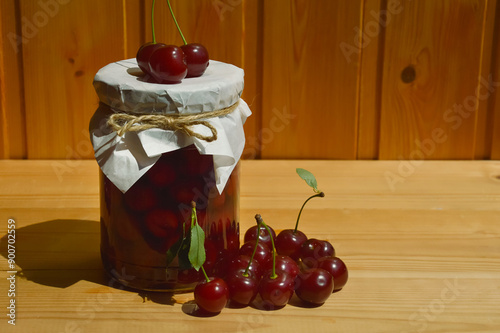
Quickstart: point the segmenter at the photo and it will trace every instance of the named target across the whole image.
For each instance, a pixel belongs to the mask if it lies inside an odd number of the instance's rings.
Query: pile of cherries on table
[[[334,246],[327,241],[312,238],[308,239],[304,233],[298,230],[288,229],[281,231],[278,236],[271,227],[264,228],[262,224],[251,227],[247,230],[244,237],[244,244],[240,247],[238,255],[232,258],[226,258],[226,262],[219,262],[214,273],[216,277],[199,283],[196,287],[194,293],[196,303],[203,312],[218,313],[225,307],[228,301],[235,306],[246,306],[252,304],[256,307],[267,310],[277,309],[285,306],[290,300],[294,293],[307,304],[314,305],[322,305],[332,293],[339,290],[346,284],[348,277],[348,271],[343,261],[335,256]],[[275,269],[273,273],[273,243],[277,252],[274,261]],[[256,249],[253,259],[249,262],[255,247]],[[257,214],[256,219],[262,221],[261,217]]]

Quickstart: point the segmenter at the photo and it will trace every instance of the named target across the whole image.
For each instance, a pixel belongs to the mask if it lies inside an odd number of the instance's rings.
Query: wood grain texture
[[[337,158],[352,159],[356,157],[357,109],[357,96],[359,53],[348,59],[340,48],[341,43],[352,43],[355,33],[352,28],[360,25],[360,3],[349,1],[318,1],[310,2],[269,1],[264,3],[263,82],[263,118],[261,132],[262,158]]]
[[[400,7],[399,14],[393,15],[391,23],[386,26],[382,95],[380,159],[422,159],[472,159],[474,155],[475,129],[477,121],[479,112],[485,112],[484,108],[478,109],[477,99],[475,95],[481,70],[481,51],[486,1],[406,1]],[[413,68],[415,73],[415,79],[405,83],[402,78],[405,68],[409,71]]]
[[[90,1],[72,1],[58,7],[51,14],[41,7],[39,2],[21,1],[21,15],[39,23],[35,35],[23,48],[24,78],[24,86],[26,97],[26,110],[28,158],[93,158],[93,151],[88,138],[88,123],[97,106],[98,100],[92,85],[93,78],[98,69],[111,62],[124,59],[124,45],[123,3],[119,1],[106,2],[95,0]]]
[[[368,0],[363,3],[362,13],[363,23],[358,27],[362,30],[356,35],[358,44],[352,43],[351,47],[357,44],[360,55],[359,88],[359,117],[358,126],[357,159],[377,159],[379,154],[380,123],[381,91],[382,71],[384,60],[385,24],[380,24],[384,12],[387,12],[387,3],[383,0]]]
[[[321,307],[305,307],[296,299],[279,311],[262,311],[258,307],[226,308],[218,316],[207,318],[193,316],[192,293],[172,295],[124,290],[103,274],[99,253],[98,167],[94,161],[80,161],[61,176],[53,170],[56,163],[67,165],[67,160],[50,161],[0,161],[0,243],[4,244],[8,217],[16,220],[16,255],[19,272],[16,281],[17,327],[12,327],[4,320],[0,321],[2,332],[163,332],[167,331],[186,332],[288,332],[317,330],[329,332],[359,332],[392,333],[424,331],[433,332],[492,333],[500,330],[499,312],[500,292],[500,226],[498,222],[500,194],[500,163],[493,161],[426,161],[393,190],[388,184],[385,175],[398,169],[400,161],[243,161],[241,165],[241,231],[253,225],[253,215],[257,212],[278,231],[292,226],[302,202],[311,191],[295,173],[297,165],[313,172],[326,196],[309,202],[302,215],[301,229],[309,236],[329,240],[334,244],[337,253],[349,267],[349,281],[342,291],[335,294]],[[6,254],[3,246],[0,257],[0,290],[7,290]],[[7,292],[1,292],[0,303],[8,304]]]
[[[480,66],[480,74],[475,95],[477,99],[477,111],[475,115],[476,127],[474,131],[474,159],[490,159],[493,140],[493,126],[495,114],[494,102],[493,98],[496,90],[498,89],[493,82],[493,75],[494,65],[493,61],[495,40],[496,36],[495,23],[497,1],[494,0],[485,2],[484,22],[483,27]]]
[[[254,114],[245,125],[247,143],[244,158],[411,159],[498,159],[500,155],[500,104],[497,91],[500,80],[499,37],[500,18],[498,0],[360,0],[316,1],[170,0],[188,42],[201,42],[207,46],[213,59],[234,64],[245,69],[245,89],[242,97],[249,103]],[[6,0],[0,2],[1,29],[0,112],[1,119],[0,158],[67,159],[94,158],[86,131],[88,121],[98,104],[91,80],[99,68],[111,62],[134,57],[139,46],[151,38],[150,15],[152,0],[83,1],[69,0]],[[178,45],[182,42],[172,21],[166,1],[156,1],[157,40]],[[404,68],[407,82],[401,81]],[[16,45],[16,34],[21,42]]]
[[[19,2],[15,0],[6,0],[0,2],[1,24],[1,34],[0,38],[1,44],[0,67],[0,106],[1,128],[2,133],[0,136],[0,158],[25,158],[27,154],[26,139],[25,100],[23,81],[22,52],[23,47],[30,39],[26,37],[23,37],[23,33],[19,6]]]
[[[494,91],[489,99],[489,114],[491,115],[490,122],[492,134],[491,149],[491,159],[500,159],[500,93],[497,91],[500,90],[499,86],[495,86],[496,90]],[[491,70],[493,82],[500,82],[500,63],[499,59],[500,55],[500,6],[497,2],[496,11],[496,15],[493,38],[492,57]]]

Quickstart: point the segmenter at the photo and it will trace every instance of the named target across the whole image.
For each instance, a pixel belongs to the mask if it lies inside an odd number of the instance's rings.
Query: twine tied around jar
[[[213,111],[204,112],[193,114],[172,115],[166,114],[157,114],[135,115],[123,113],[115,113],[110,116],[107,123],[119,136],[123,136],[126,132],[139,131],[154,128],[174,131],[179,130],[190,136],[209,142],[217,140],[217,131],[215,127],[209,123],[207,119],[218,117],[230,114],[237,108],[239,101],[228,107]],[[195,125],[202,125],[210,129],[212,135],[206,136],[195,132],[190,128]]]

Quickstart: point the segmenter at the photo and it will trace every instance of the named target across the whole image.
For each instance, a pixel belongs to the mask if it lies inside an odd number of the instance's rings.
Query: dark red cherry
[[[230,296],[230,300],[238,304],[245,305],[249,305],[255,298],[258,292],[259,285],[259,281],[251,272],[246,276],[240,271],[229,273],[225,280],[227,284]]]
[[[259,293],[266,306],[272,308],[279,308],[285,306],[288,302],[292,296],[294,292],[294,279],[287,274],[283,272],[278,271],[275,278],[272,278],[272,272],[267,272],[261,280],[259,287]]]
[[[277,255],[275,261],[276,268],[275,269],[286,273],[292,277],[293,279],[297,276],[300,271],[300,269],[297,263],[291,258],[287,256]],[[263,267],[264,271],[268,271],[273,269],[272,268],[273,263],[272,259],[269,259],[266,264],[265,263]]]
[[[225,281],[219,278],[211,278],[209,282],[205,280],[197,284],[194,291],[194,296],[196,304],[203,310],[210,313],[217,313],[221,311],[226,305],[229,299],[229,294],[228,287]]]
[[[134,211],[138,212],[142,212],[147,211],[153,208],[157,205],[158,201],[157,195],[151,187],[144,183],[138,180],[129,190],[125,192],[124,197],[126,203],[128,207]]]
[[[348,279],[348,271],[346,266],[344,262],[340,258],[336,257],[326,257],[318,260],[318,268],[321,268],[327,271],[332,275],[334,282],[334,291],[342,289],[346,283]]]
[[[179,223],[178,218],[172,211],[163,209],[156,209],[147,213],[145,220],[147,230],[155,236],[160,238],[164,238],[173,234],[177,228]]]
[[[239,255],[232,260],[229,264],[227,269],[228,273],[239,272],[244,272],[248,266],[250,261],[250,256],[244,255]],[[251,272],[259,281],[263,273],[262,268],[258,261],[254,258],[251,263],[249,268],[249,272]]]
[[[275,244],[277,253],[281,255],[288,256],[297,261],[300,257],[300,252],[302,244],[307,240],[307,236],[302,232],[298,230],[294,233],[294,229],[285,229],[280,232],[276,238]]]
[[[173,45],[165,45],[154,50],[149,59],[149,64],[150,72],[154,79],[159,83],[166,83],[170,84],[175,83],[179,83],[186,77],[187,71],[187,67],[185,61],[185,56],[181,48]]]
[[[269,248],[272,248],[271,237],[268,232],[266,228],[262,227],[260,228],[259,239],[259,243],[261,242],[266,244]],[[245,232],[244,239],[245,243],[252,240],[256,240],[257,238],[257,231],[258,227],[259,226],[255,225],[251,227]],[[275,239],[276,241],[276,234],[274,230],[270,227],[268,226],[271,232],[274,241]]]
[[[328,241],[320,240],[313,238],[306,240],[302,245],[301,248],[300,256],[304,264],[309,267],[317,267],[317,260],[324,257],[331,257],[335,256],[335,251],[332,245]]]
[[[175,169],[168,159],[160,158],[146,174],[151,183],[158,188],[162,188],[167,186],[173,183],[176,178],[176,174]]]
[[[272,252],[269,248],[268,246],[263,243],[259,242],[257,245],[257,249],[255,254],[254,257],[259,263],[259,264],[264,265],[268,260],[272,258]],[[255,246],[256,240],[252,240],[243,244],[240,249],[239,252],[240,255],[245,255],[249,257],[251,257]]]
[[[143,44],[139,49],[137,53],[136,58],[139,68],[146,74],[152,75],[151,74],[150,72],[149,61],[152,53],[157,49],[161,47],[166,46],[166,44],[161,43],[157,43],[153,44],[152,42],[148,42],[148,43]]]
[[[186,57],[186,62],[188,70],[186,77],[198,77],[204,74],[205,71],[209,64],[209,55],[207,49],[202,45],[198,43],[190,43],[180,46]]]
[[[323,304],[329,297],[333,291],[334,287],[334,282],[330,273],[323,269],[319,268],[311,268],[299,273],[295,280],[295,292],[300,299],[306,302],[314,304]]]

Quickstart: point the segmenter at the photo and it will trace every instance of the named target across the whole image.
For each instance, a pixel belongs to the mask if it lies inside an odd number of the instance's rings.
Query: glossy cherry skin
[[[202,44],[196,43],[189,43],[191,44],[182,45],[181,48],[184,53],[186,57],[186,62],[188,70],[186,77],[198,77],[204,74],[205,71],[209,65],[209,55],[207,50]]]
[[[325,257],[331,257],[335,256],[335,251],[332,245],[327,241],[311,238],[302,244],[301,249],[300,256],[304,264],[310,267],[316,267],[318,259]]]
[[[149,59],[149,64],[150,72],[156,82],[170,84],[175,83],[179,83],[186,77],[187,71],[187,66],[185,62],[185,56],[181,48],[173,45],[168,45],[157,48],[153,51]]]
[[[271,278],[272,272],[266,272],[260,282],[259,289],[259,293],[263,301],[269,306],[279,308],[285,306],[293,295],[294,291],[294,279],[287,274],[278,270],[276,273],[277,277],[275,279]]]
[[[228,274],[225,279],[229,290],[230,300],[238,304],[243,305],[249,305],[255,298],[258,292],[259,288],[259,280],[251,273],[248,274],[248,276],[244,276],[242,271],[236,271]]]
[[[272,252],[269,248],[268,246],[263,243],[259,242],[257,245],[257,249],[255,254],[254,257],[259,263],[259,264],[264,265],[268,260],[272,258]],[[239,250],[239,254],[241,255],[245,255],[249,257],[251,257],[255,246],[256,240],[252,240],[243,244]]]
[[[266,228],[262,227],[260,228],[259,237],[259,243],[261,242],[266,244],[270,249],[272,248],[271,235],[270,237],[269,233]],[[257,232],[258,226],[257,225],[250,227],[245,233],[244,237],[244,241],[245,243],[257,239]],[[271,232],[274,242],[276,239],[276,234],[274,230],[270,227],[268,226]]]
[[[300,257],[300,253],[302,244],[308,239],[306,235],[298,229],[295,233],[293,229],[285,229],[280,232],[276,238],[275,244],[277,253],[281,255],[288,256],[297,261]]]
[[[330,296],[334,289],[334,282],[330,273],[323,269],[319,268],[311,268],[299,273],[295,280],[295,293],[303,301],[314,304],[323,304]]]
[[[277,255],[275,261],[275,269],[286,273],[293,278],[294,278],[299,274],[300,270],[300,269],[297,263],[291,258],[287,256]],[[273,262],[271,257],[271,259],[267,261],[267,263],[263,265],[264,271],[268,271],[272,269]]]
[[[148,42],[148,43],[143,44],[139,49],[137,53],[136,58],[139,68],[146,74],[152,75],[151,74],[150,72],[149,61],[152,53],[157,49],[161,47],[166,46],[166,44],[161,43],[157,43],[153,44],[152,42]]]
[[[322,258],[318,260],[318,268],[321,268],[327,271],[332,275],[334,282],[334,291],[342,289],[345,285],[348,279],[348,271],[346,266],[344,262],[340,258],[336,257],[325,257],[327,258]]]
[[[262,276],[263,272],[262,266],[259,263],[254,257],[251,264],[249,265],[250,260],[250,256],[244,255],[239,255],[231,261],[229,265],[227,270],[228,274],[236,272],[244,272],[248,266],[249,266],[249,270],[259,281]]]
[[[221,311],[226,305],[229,299],[229,292],[228,287],[225,281],[219,278],[211,278],[209,282],[205,280],[197,284],[194,291],[194,295],[195,301],[199,308],[207,312],[212,313],[217,313]]]

